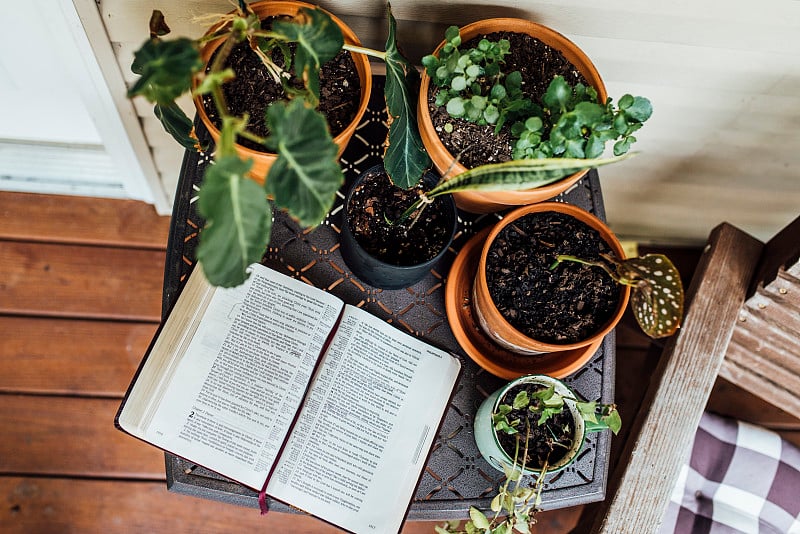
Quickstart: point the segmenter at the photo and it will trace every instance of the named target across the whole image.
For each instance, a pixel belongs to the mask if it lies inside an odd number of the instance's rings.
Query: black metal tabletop
[[[347,302],[359,306],[401,328],[459,356],[462,362],[462,376],[435,442],[409,511],[408,519],[453,519],[467,517],[470,505],[486,509],[503,477],[480,456],[473,435],[473,417],[481,401],[506,382],[479,368],[459,346],[450,330],[445,312],[444,289],[450,264],[459,250],[476,232],[498,220],[499,214],[477,215],[459,213],[459,234],[447,255],[438,268],[412,287],[392,291],[373,288],[357,279],[342,261],[338,248],[343,196],[341,192],[333,209],[322,225],[312,230],[302,229],[284,215],[276,212],[272,238],[263,261],[268,266],[332,292]],[[204,223],[195,208],[196,192],[213,154],[187,151],[183,163],[173,211],[164,279],[163,310],[168,311],[194,264],[198,235]],[[543,496],[542,509],[553,509],[602,500],[604,496],[610,449],[609,432],[587,435],[583,449],[575,462],[562,471],[548,476]],[[167,485],[171,491],[258,508],[256,492],[171,454],[166,454]],[[380,160],[387,129],[382,90],[384,78],[375,76],[370,107],[340,160],[348,183]],[[606,337],[598,351],[585,366],[564,381],[585,399],[612,402],[614,393],[614,333]],[[597,172],[592,170],[579,183],[554,200],[576,204],[603,219],[605,215]],[[279,511],[291,511],[290,507],[278,502],[270,502],[270,508]],[[207,139],[207,132],[198,124],[198,133]]]

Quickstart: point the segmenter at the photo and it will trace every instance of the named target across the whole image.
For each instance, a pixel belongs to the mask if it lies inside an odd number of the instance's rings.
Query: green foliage
[[[246,2],[240,0],[237,13],[223,18],[212,33],[200,39],[162,39],[169,31],[162,14],[154,10],[150,23],[150,37],[135,54],[132,70],[140,76],[128,93],[129,97],[142,96],[155,104],[155,113],[169,133],[183,146],[190,149],[200,148],[191,121],[176,104],[176,99],[191,88],[193,77],[198,81],[196,93],[210,96],[222,121],[214,165],[209,166],[199,193],[199,208],[207,223],[201,235],[198,256],[206,275],[214,285],[233,286],[246,280],[246,266],[261,259],[271,232],[271,212],[267,194],[273,197],[276,206],[287,211],[304,226],[319,225],[331,208],[344,177],[337,161],[338,149],[332,140],[326,119],[316,110],[319,100],[321,66],[345,48],[354,53],[370,54],[386,59],[388,78],[386,93],[387,105],[394,119],[390,129],[391,150],[387,151],[386,163],[393,176],[409,186],[417,182],[429,165],[416,125],[416,101],[410,89],[414,87],[416,71],[400,53],[395,43],[395,22],[389,10],[390,33],[385,53],[344,44],[342,32],[330,16],[319,8],[303,8],[290,20],[276,20],[267,30]],[[283,86],[288,102],[278,102],[268,107],[266,119],[271,133],[265,140],[246,129],[248,117],[231,117],[225,102],[222,86],[235,76],[224,64],[234,45],[248,41],[276,82]],[[278,155],[261,189],[245,177],[253,162],[239,160],[232,146],[237,135],[261,144]],[[200,57],[200,45],[216,39],[222,40],[207,73]],[[273,62],[274,53],[282,57],[284,69]],[[297,79],[303,85],[298,88],[294,83]]]
[[[562,77],[557,76],[551,82],[543,98],[542,105],[535,115],[512,126],[512,135],[517,139],[512,152],[514,159],[555,157],[596,158],[602,155],[607,141],[615,141],[614,155],[625,154],[636,139],[632,136],[652,114],[652,106],[647,98],[624,95],[620,100],[619,107],[615,109],[610,98],[603,106],[597,102],[597,93],[593,88],[578,84],[572,88]]]
[[[610,277],[618,283],[631,286],[631,305],[638,324],[647,335],[653,338],[670,337],[679,327],[683,317],[684,292],[679,272],[669,258],[661,254],[649,254],[641,257],[621,260],[605,254],[601,260],[591,261],[567,255],[558,255],[550,268],[555,269],[562,261],[570,261],[594,267],[602,268]]]
[[[436,104],[445,107],[449,115],[482,125],[495,125],[496,134],[507,123],[511,124],[511,132],[513,140],[512,158],[519,159],[562,157],[594,159],[602,156],[607,141],[615,141],[613,152],[618,156],[627,152],[636,139],[633,135],[652,114],[652,106],[647,98],[625,95],[620,99],[618,108],[614,108],[611,99],[604,103],[598,102],[598,95],[594,88],[578,84],[572,87],[560,75],[553,79],[540,103],[533,102],[523,94],[521,74],[517,71],[507,72],[503,70],[505,56],[509,54],[509,43],[506,39],[492,42],[482,38],[474,49],[460,50],[461,40],[457,27],[449,27],[446,33],[445,42],[438,57],[430,55],[423,58],[423,64],[432,81],[438,88]]]
[[[342,186],[344,176],[336,160],[338,147],[331,138],[324,116],[317,111],[306,106],[302,100],[294,100],[289,103],[275,102],[267,110],[267,120],[271,134],[264,144],[279,156],[270,169],[265,184],[266,191],[273,197],[277,207],[285,208],[305,226],[315,226],[321,222],[333,205],[336,191]]]
[[[267,36],[274,41],[293,43],[297,45],[293,63],[294,73],[297,79],[303,80],[308,93],[307,97],[314,107],[318,104],[320,91],[319,72],[322,65],[336,56],[342,48],[344,43],[342,32],[330,16],[320,9],[313,9],[301,8],[297,17],[290,21],[281,21],[277,20],[273,23],[272,32],[267,32]],[[264,37],[260,37],[263,43]]]
[[[388,136],[388,145],[385,156],[385,168],[393,183],[399,187],[407,189],[417,184],[432,163],[424,148],[419,132],[416,118],[417,96],[419,92],[419,73],[398,50],[396,40],[396,22],[389,9],[388,15],[389,25],[385,56],[386,70],[385,95],[388,113],[391,119],[391,126]]]
[[[592,427],[596,429],[610,428],[615,435],[620,430],[621,420],[614,404],[599,404],[593,401],[589,402],[581,401],[575,397],[563,395],[555,391],[555,387],[552,385],[530,393],[524,390],[520,391],[513,400],[511,404],[500,404],[491,417],[496,431],[508,434],[519,434],[521,421],[518,419],[508,420],[512,410],[527,410],[538,416],[537,425],[542,426],[553,416],[562,412],[565,406],[565,399],[575,403],[578,411],[585,423],[592,423]]]
[[[523,115],[531,109],[531,102],[522,95],[522,78],[519,72],[513,72],[506,75],[502,70],[505,56],[510,53],[510,42],[504,39],[495,43],[483,38],[476,48],[460,51],[461,38],[457,27],[451,26],[446,30],[445,43],[438,56],[430,55],[423,57],[422,63],[434,84],[439,88],[436,98],[436,104],[440,106],[444,105],[451,116],[464,119],[483,125],[495,125],[496,132],[508,121]]]

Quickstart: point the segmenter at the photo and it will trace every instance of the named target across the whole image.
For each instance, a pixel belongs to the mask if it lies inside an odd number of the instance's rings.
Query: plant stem
[[[358,53],[377,58],[385,61],[386,57],[386,53],[380,51],[346,43],[343,45],[343,49],[351,52]]]

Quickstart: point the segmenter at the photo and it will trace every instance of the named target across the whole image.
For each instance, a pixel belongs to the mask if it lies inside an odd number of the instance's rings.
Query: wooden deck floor
[[[221,532],[245,531],[311,533],[339,532],[310,517],[273,513],[263,518],[254,510],[168,493],[166,489],[162,452],[121,433],[113,427],[113,418],[123,394],[158,324],[169,219],[157,216],[151,207],[137,202],[0,192],[0,389],[0,533]],[[624,419],[629,419],[641,400],[641,384],[656,362],[658,351],[636,330],[628,316],[618,331],[618,392]],[[746,395],[729,384],[719,383],[711,404],[719,410],[778,429],[798,443],[799,421]],[[580,508],[542,513],[537,532],[566,532],[575,524]],[[433,533],[432,523],[408,522],[404,533]],[[692,270],[692,251],[685,256],[685,270]]]

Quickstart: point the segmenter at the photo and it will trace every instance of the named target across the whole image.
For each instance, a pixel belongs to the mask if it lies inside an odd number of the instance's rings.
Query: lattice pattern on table
[[[479,403],[504,382],[479,368],[460,350],[450,330],[445,313],[444,286],[449,265],[462,245],[479,230],[498,219],[497,215],[459,215],[459,235],[438,269],[411,288],[387,292],[368,286],[351,274],[338,252],[343,196],[340,192],[334,208],[321,226],[313,230],[303,230],[282,214],[275,215],[272,238],[263,261],[275,269],[337,294],[347,302],[360,306],[402,329],[459,355],[463,364],[463,374],[421,479],[409,518],[437,518],[463,516],[470,505],[486,507],[502,476],[480,457],[472,433],[472,419]],[[176,201],[165,282],[164,307],[166,311],[195,262],[195,251],[202,222],[194,207],[198,185],[210,160],[210,154],[186,153]],[[606,434],[589,434],[579,459],[566,469],[548,478],[543,500],[544,508],[553,508],[599,500],[604,492],[609,440]],[[381,78],[375,78],[370,108],[341,159],[348,183],[370,167],[380,162],[386,130]],[[208,471],[168,455],[168,477],[171,489],[256,507],[255,494]],[[566,382],[585,398],[610,400],[613,395],[613,342],[609,338],[588,364]],[[596,173],[592,172],[558,200],[571,202],[604,217]]]

